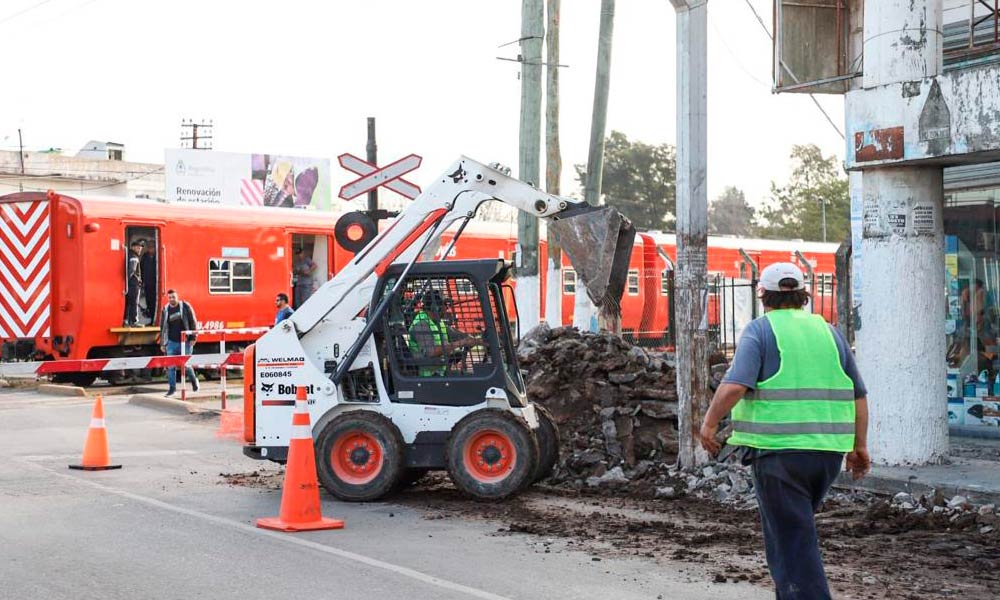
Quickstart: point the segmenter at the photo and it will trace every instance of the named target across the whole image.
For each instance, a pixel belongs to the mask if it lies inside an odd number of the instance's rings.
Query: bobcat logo
[[[261,383],[260,387],[262,392],[265,393],[271,393],[273,389],[275,384],[273,383]]]

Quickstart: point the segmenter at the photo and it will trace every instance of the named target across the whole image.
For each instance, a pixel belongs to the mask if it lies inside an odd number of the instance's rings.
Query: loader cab
[[[457,406],[468,406],[482,403],[495,389],[504,390],[512,406],[526,406],[524,384],[517,364],[515,341],[507,315],[504,282],[510,278],[510,265],[501,260],[439,261],[414,264],[391,301],[375,331],[386,387],[393,401],[403,403]],[[403,265],[394,265],[388,269],[379,282],[372,306],[376,306],[394,288],[403,272]]]

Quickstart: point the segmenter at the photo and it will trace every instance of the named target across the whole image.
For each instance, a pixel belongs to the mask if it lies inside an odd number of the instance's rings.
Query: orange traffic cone
[[[257,527],[290,532],[329,529],[339,529],[344,527],[344,521],[322,517],[315,460],[310,421],[306,399],[306,388],[298,386],[294,411],[279,516],[275,517],[258,519],[256,523]]]
[[[121,468],[120,464],[112,465],[110,460],[106,427],[105,422],[102,396],[98,394],[94,404],[90,424],[83,451],[81,465],[69,465],[69,469],[87,470],[91,471],[117,469]]]

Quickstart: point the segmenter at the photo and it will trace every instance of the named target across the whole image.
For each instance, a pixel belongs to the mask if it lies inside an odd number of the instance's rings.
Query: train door
[[[125,230],[123,291],[125,296],[125,306],[123,320],[127,326],[154,327],[158,316],[159,301],[162,294],[160,276],[161,269],[160,260],[160,228],[155,226],[127,226]],[[130,278],[133,282],[133,286],[130,290]],[[130,302],[135,305],[130,309]]]
[[[333,276],[333,244],[331,236],[322,234],[294,233],[291,236],[291,247],[289,268],[291,275],[290,286],[292,294],[292,302],[293,308],[297,309],[308,297]]]

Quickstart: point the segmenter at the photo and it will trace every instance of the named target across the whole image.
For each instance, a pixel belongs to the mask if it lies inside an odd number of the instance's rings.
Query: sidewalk
[[[843,488],[855,489],[890,495],[905,491],[917,497],[924,494],[932,495],[937,488],[948,498],[957,495],[965,496],[971,502],[978,504],[1000,504],[1000,440],[991,440],[951,437],[952,455],[949,459],[950,463],[917,467],[897,467],[875,466],[870,474],[859,482],[854,482],[847,473],[842,473],[835,486]]]
[[[188,389],[184,401],[179,388],[170,398],[165,396],[167,384],[147,384],[135,386],[128,403],[180,413],[219,413],[222,409],[221,395],[222,387],[218,381],[202,381],[198,393]],[[231,383],[227,386],[227,397],[226,408],[231,409],[242,410],[243,402],[242,394],[243,390],[241,381],[237,381],[235,385]]]

